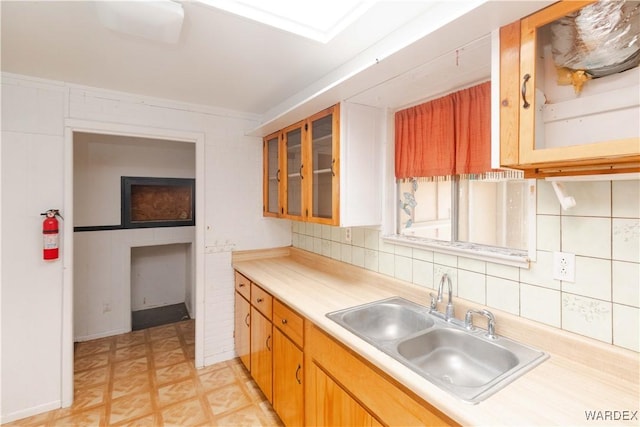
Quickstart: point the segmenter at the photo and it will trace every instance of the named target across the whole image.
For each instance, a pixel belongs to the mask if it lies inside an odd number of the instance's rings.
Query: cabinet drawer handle
[[[276,179],[279,184],[280,181],[280,171],[281,173],[280,169],[278,169],[276,175]]]
[[[257,303],[261,303],[265,300],[262,298],[257,298],[256,301]]]
[[[303,172],[302,174],[303,166],[305,165],[301,164],[299,171],[300,177],[302,181],[304,179]]]
[[[250,314],[250,313],[247,313],[246,317],[245,318],[245,323],[249,328],[250,326],[249,320]]]
[[[282,319],[282,321],[281,321],[283,325],[286,325],[288,323],[287,319]]]
[[[241,283],[240,282],[239,287],[244,287],[245,285],[245,283]]]
[[[266,346],[269,352],[270,350],[271,352],[271,347],[270,347],[269,343],[271,339],[271,335],[270,334],[267,338],[266,342]]]
[[[300,383],[301,385],[301,379],[299,377],[299,373],[301,369],[301,365],[299,363],[298,365],[295,373],[295,377],[299,385]]]
[[[521,91],[523,102],[523,108],[527,109],[530,107],[530,103],[527,101],[526,96],[526,85],[528,81],[531,77],[528,73],[523,76],[523,81],[521,89]]]
[[[334,178],[335,176],[335,172],[334,168],[335,164],[335,158],[333,159],[332,160],[331,166],[330,170],[331,168],[331,173]]]

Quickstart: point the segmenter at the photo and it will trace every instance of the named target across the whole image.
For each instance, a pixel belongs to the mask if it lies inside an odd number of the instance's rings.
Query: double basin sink
[[[464,328],[460,321],[447,322],[428,308],[399,297],[393,297],[379,301],[329,313],[327,317],[405,365],[434,384],[466,402],[475,404],[483,400],[546,359],[548,354],[500,336],[487,337],[484,330]]]

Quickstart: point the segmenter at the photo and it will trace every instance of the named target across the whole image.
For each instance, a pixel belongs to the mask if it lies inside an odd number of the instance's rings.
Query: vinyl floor
[[[281,422],[238,358],[199,369],[194,368],[195,326],[194,319],[179,322],[124,334],[76,344],[74,365],[74,402],[72,406],[5,424],[3,426],[250,426],[282,426]]]

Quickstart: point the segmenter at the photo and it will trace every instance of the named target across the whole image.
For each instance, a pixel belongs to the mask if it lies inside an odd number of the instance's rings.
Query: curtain
[[[490,108],[490,82],[481,84],[414,107],[399,111],[395,115],[395,170],[397,179],[406,179],[414,177],[428,177],[477,174],[490,171],[490,129],[491,125]]]

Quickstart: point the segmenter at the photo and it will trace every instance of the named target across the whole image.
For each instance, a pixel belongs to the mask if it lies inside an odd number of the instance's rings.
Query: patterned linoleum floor
[[[238,359],[220,363],[200,369],[194,368],[194,319],[171,324],[76,344],[75,353],[74,402],[71,407],[56,410],[3,425],[10,426],[201,426],[282,426],[281,422]]]

